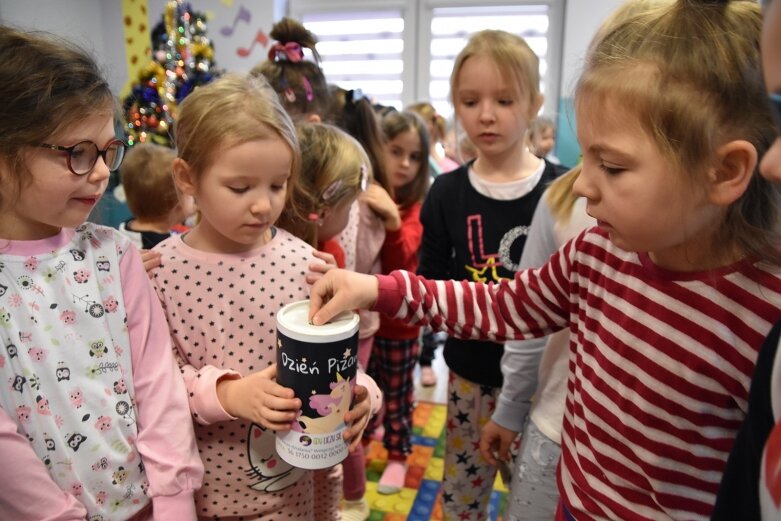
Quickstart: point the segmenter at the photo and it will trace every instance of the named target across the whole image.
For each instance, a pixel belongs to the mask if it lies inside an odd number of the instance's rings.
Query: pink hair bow
[[[270,48],[268,55],[268,59],[274,61],[289,61],[293,63],[297,63],[303,60],[304,55],[303,50],[300,44],[295,42],[289,42],[284,44],[277,42]]]

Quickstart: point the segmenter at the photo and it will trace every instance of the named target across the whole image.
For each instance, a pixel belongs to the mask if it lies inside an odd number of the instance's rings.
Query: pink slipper
[[[389,460],[387,465],[378,483],[377,490],[379,494],[394,494],[399,492],[403,487],[407,470],[407,466],[405,462],[393,460]]]

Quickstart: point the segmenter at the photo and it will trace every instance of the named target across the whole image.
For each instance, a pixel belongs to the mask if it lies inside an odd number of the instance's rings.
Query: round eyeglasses
[[[110,171],[118,169],[123,160],[126,148],[125,143],[118,138],[109,142],[103,150],[99,149],[97,145],[91,141],[83,141],[69,147],[47,144],[39,144],[40,147],[67,153],[67,164],[70,171],[77,176],[82,176],[90,173],[93,169],[97,161],[98,157],[102,157],[104,162]]]

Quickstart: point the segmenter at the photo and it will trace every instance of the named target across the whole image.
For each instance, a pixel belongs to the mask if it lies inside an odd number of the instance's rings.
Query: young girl
[[[419,102],[409,106],[404,110],[414,112],[420,116],[426,124],[430,140],[428,159],[432,179],[443,173],[449,172],[458,168],[459,163],[448,157],[445,153],[444,141],[447,133],[447,124],[445,118],[439,114],[431,103],[427,102]]]
[[[270,35],[276,41],[270,46],[267,60],[252,69],[251,75],[264,77],[278,94],[285,109],[295,121],[321,121],[323,117],[330,109],[330,98],[327,83],[319,64],[320,57],[316,49],[317,38],[298,21],[285,17],[273,25]],[[314,61],[305,58],[304,49],[310,52]]]
[[[331,125],[315,123],[302,123],[297,125],[297,133],[301,150],[301,161],[300,176],[292,189],[291,200],[284,210],[278,222],[279,226],[323,251],[333,254],[337,266],[345,268],[344,252],[335,238],[347,225],[350,210],[357,197],[366,189],[371,177],[368,157],[358,142],[343,131]],[[362,521],[370,515],[368,504],[364,498],[366,489],[365,468],[365,455],[362,443],[358,445],[342,463],[344,470],[343,494],[344,500],[341,515],[342,521]],[[381,406],[378,398],[372,405],[377,409]]]
[[[195,519],[193,490],[199,488],[204,470],[197,453],[182,382],[174,361],[165,317],[146,278],[137,250],[115,230],[83,222],[107,187],[110,171],[120,167],[126,146],[114,134],[115,99],[92,58],[65,41],[0,26],[0,91],[4,98],[0,136],[0,260],[0,379],[8,384],[0,395],[0,452],[3,456],[0,519]]]
[[[426,277],[441,280],[499,281],[511,277],[516,271],[534,210],[545,188],[558,175],[554,166],[535,156],[524,146],[527,125],[536,115],[543,100],[539,90],[538,58],[522,38],[502,31],[484,31],[474,34],[457,58],[451,77],[451,91],[456,117],[479,151],[477,159],[446,175],[437,177],[430,189],[420,214],[424,229],[418,273]],[[449,337],[445,344],[444,356],[450,370],[448,390],[448,423],[443,484],[444,514],[446,519],[480,519],[485,516],[496,471],[478,452],[463,449],[479,443],[481,426],[490,419],[502,384],[501,361],[503,345]]]
[[[428,321],[459,336],[499,339],[536,336],[570,328],[570,368],[559,465],[560,519],[707,519],[711,513],[723,468],[746,408],[748,386],[760,344],[781,311],[781,274],[778,245],[778,190],[756,172],[757,160],[776,136],[764,91],[758,53],[761,18],[758,6],[751,2],[694,2],[686,0],[640,14],[615,27],[592,52],[576,90],[578,134],[583,153],[582,171],[573,189],[587,199],[587,211],[599,224],[563,246],[542,268],[518,272],[513,280],[494,284],[430,281],[402,272],[378,279],[334,270],[313,286],[313,323],[320,324],[338,310],[368,305],[406,320]]]
[[[339,480],[318,482],[328,490],[315,489],[311,472],[291,467],[277,457],[273,431],[288,430],[301,404],[291,390],[275,383],[276,334],[275,314],[283,305],[306,297],[306,267],[315,260],[311,246],[274,226],[286,203],[287,186],[295,185],[300,153],[294,127],[274,92],[262,79],[227,75],[189,95],[181,105],[176,126],[177,158],[174,162],[174,177],[180,192],[194,197],[200,210],[200,222],[187,234],[172,237],[155,247],[162,255],[162,266],[154,271],[154,283],[165,308],[187,389],[201,455],[207,468],[207,477],[196,499],[197,514],[204,518],[240,517],[255,519],[272,514],[311,519],[334,519],[338,516]],[[370,403],[366,387],[356,385],[354,408],[344,416],[350,427],[344,436],[355,446],[368,419]]]
[[[415,113],[394,111],[384,117],[381,124],[386,140],[385,164],[397,198],[390,203],[398,206],[399,221],[386,220],[386,238],[380,254],[383,272],[388,273],[396,269],[415,270],[423,230],[419,217],[421,205],[429,184],[427,157],[428,135],[425,124]],[[411,452],[412,417],[414,398],[413,372],[417,360],[419,328],[388,317],[381,317],[380,327],[375,336],[369,373],[377,379],[385,398],[383,443],[388,451],[388,463],[378,483],[377,491],[382,494],[396,493],[403,487],[406,474],[406,456]],[[378,207],[381,214],[386,198],[376,199],[369,198],[369,206]]]
[[[339,267],[344,267],[344,254],[333,240],[346,226],[351,206],[371,181],[370,161],[360,144],[345,132],[332,125],[317,123],[299,123],[296,127],[301,153],[300,175],[291,190],[290,203],[283,211],[278,222],[279,226],[319,249],[323,247],[335,255]]]

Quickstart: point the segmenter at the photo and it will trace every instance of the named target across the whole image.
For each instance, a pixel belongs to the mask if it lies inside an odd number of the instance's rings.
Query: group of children
[[[380,119],[361,93],[328,86],[316,60],[316,37],[288,18],[275,25],[269,59],[248,75],[227,75],[192,92],[178,108],[174,153],[139,145],[130,159],[158,152],[173,174],[139,178],[123,164],[123,183],[156,182],[171,204],[139,212],[121,231],[83,222],[124,160],[125,144],[114,136],[114,97],[91,57],[64,41],[0,26],[0,93],[5,101],[0,126],[0,372],[8,384],[0,396],[0,449],[4,458],[0,511],[7,519],[367,519],[362,435],[380,425],[390,459],[377,487],[384,494],[404,486],[421,324],[447,332],[448,396],[442,506],[445,520],[484,519],[497,464],[513,465],[506,519],[703,519],[732,512],[724,495],[746,483],[763,483],[765,504],[774,504],[776,477],[729,453],[735,440],[758,461],[769,430],[767,390],[773,394],[777,327],[762,352],[767,376],[748,392],[759,348],[781,314],[778,187],[760,175],[759,161],[777,136],[759,61],[761,12],[751,1],[630,0],[628,10],[608,21],[591,44],[575,96],[582,164],[565,174],[530,137],[542,102],[537,57],[522,38],[493,29],[474,34],[456,60],[450,88],[457,121],[476,150],[476,157],[431,182],[433,117],[391,110]],[[275,381],[275,315],[283,305],[311,295],[311,321],[320,325],[342,310],[362,308],[358,375],[344,438],[352,453],[340,466],[313,472],[291,467],[275,453],[273,432],[289,430],[302,402]],[[168,228],[194,211],[198,216],[184,232],[166,237]],[[137,246],[155,251],[147,273]],[[509,449],[522,430],[520,453],[513,464]],[[768,444],[768,465],[779,458]]]
[[[761,12],[754,2],[659,2],[639,8],[601,33],[590,48],[576,94],[578,136],[584,157],[579,169],[555,181],[538,212],[529,246],[544,239],[541,229],[546,226],[549,247],[535,258],[525,250],[521,268],[508,280],[432,280],[403,271],[377,277],[332,270],[313,287],[311,318],[318,325],[343,308],[368,307],[412,324],[430,324],[460,339],[514,341],[564,331],[566,348],[560,336],[549,339],[542,365],[517,358],[532,358],[540,346],[529,342],[505,345],[505,368],[510,375],[538,367],[548,383],[560,382],[552,395],[548,385],[536,388],[535,408],[521,441],[537,468],[522,466],[514,473],[509,518],[530,520],[529,506],[551,495],[556,519],[708,519],[716,505],[735,503],[756,508],[728,510],[723,519],[758,518],[760,501],[763,515],[778,516],[777,444],[762,451],[777,408],[776,363],[762,369],[763,380],[752,391],[751,402],[759,401],[754,422],[743,427],[748,450],[725,465],[749,404],[749,388],[759,348],[779,317],[778,188],[759,174],[758,162],[777,135],[762,79],[759,59]],[[506,458],[508,444],[501,427],[513,434],[522,427],[495,417],[482,446],[486,459]],[[452,94],[458,118],[460,102],[468,109],[480,104],[479,89],[453,85]],[[540,478],[549,486],[551,463],[558,460],[557,491],[539,490]],[[776,327],[765,344],[763,359],[773,362],[778,335]],[[443,492],[444,505],[470,491],[469,471],[452,497]],[[524,395],[506,388],[508,403],[523,406]],[[448,431],[461,429],[465,410],[448,423]],[[462,346],[476,355],[487,353],[485,345]],[[560,429],[560,458],[551,443]],[[485,142],[501,141],[492,131],[484,131]],[[471,174],[480,174],[482,149]],[[583,208],[598,226],[589,227]],[[528,269],[552,253],[542,267]],[[768,82],[772,94],[780,85]],[[774,168],[764,162],[762,174]]]

